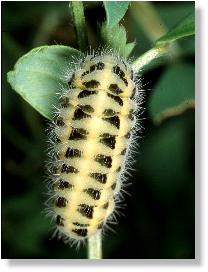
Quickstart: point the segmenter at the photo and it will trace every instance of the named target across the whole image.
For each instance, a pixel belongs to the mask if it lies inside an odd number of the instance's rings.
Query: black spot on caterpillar
[[[103,223],[99,224],[97,228],[98,230],[103,228]]]
[[[69,147],[66,152],[65,156],[66,158],[81,157],[82,156],[82,152],[81,151],[77,149],[73,149]]]
[[[91,118],[91,116],[85,113],[84,112],[82,109],[78,108],[74,113],[74,114],[73,120],[80,120],[84,118]]]
[[[108,97],[112,98],[113,100],[121,106],[123,106],[123,99],[122,101],[121,97],[113,95],[109,93],[107,93]]]
[[[73,128],[69,138],[69,140],[80,140],[87,139],[87,136],[88,132],[86,130],[77,128]]]
[[[109,116],[113,116],[117,113],[115,111],[109,108],[110,109],[105,109],[103,113],[103,115],[107,117]]]
[[[68,85],[70,88],[73,87],[73,83],[75,78],[75,74],[73,73],[70,80],[68,81]]]
[[[60,100],[60,104],[61,108],[67,108],[69,105],[69,98],[67,97],[62,97]]]
[[[121,80],[125,83],[126,86],[128,86],[128,82],[125,77],[125,74],[118,65],[117,65],[113,67],[113,72],[119,76]]]
[[[83,85],[88,88],[96,88],[101,84],[99,82],[95,80],[90,80],[92,81],[84,82],[83,81]]]
[[[85,192],[91,196],[94,200],[96,200],[100,199],[101,192],[98,190],[96,190],[92,188],[87,188],[89,189],[85,189],[84,192]]]
[[[93,95],[97,94],[97,91],[84,90],[82,91],[78,94],[78,98],[82,98]]]
[[[84,237],[88,236],[87,235],[87,229],[86,228],[84,229],[73,229],[71,230],[79,236]]]
[[[80,204],[78,209],[78,213],[79,211],[83,216],[88,218],[91,219],[93,218],[93,213],[94,209],[93,211],[94,207],[92,206],[91,206],[84,204]]]
[[[121,166],[119,166],[116,170],[116,172],[120,172],[121,170]]]
[[[125,155],[127,150],[125,147],[120,154],[123,155]]]
[[[73,189],[74,186],[67,181],[65,181],[61,179],[60,181],[59,179],[59,184],[58,188],[62,190],[67,189]]]
[[[108,147],[112,149],[115,149],[116,140],[116,136],[112,135],[105,133],[107,134],[103,134],[99,136],[101,137],[100,142],[102,143]]]
[[[114,117],[104,118],[102,119],[108,122],[114,126],[118,129],[120,128],[120,120],[118,116],[112,116]]]
[[[89,176],[93,178],[99,182],[103,184],[105,184],[107,180],[107,175],[106,174],[96,173],[90,173]]]
[[[73,222],[74,225],[81,227],[88,227],[90,225],[88,224],[82,224],[78,222]]]
[[[85,75],[90,73],[96,70],[103,70],[105,65],[103,64],[105,63],[99,62],[98,63],[91,66],[89,71],[84,72],[82,75],[82,77],[85,76]]]
[[[66,206],[68,202],[64,197],[57,197],[59,198],[55,201],[55,205],[60,208],[62,207],[66,207]]]
[[[56,224],[59,226],[64,227],[64,223],[62,222],[64,222],[64,218],[63,218],[59,215],[57,215],[56,220]]]
[[[97,162],[101,165],[107,167],[107,168],[111,168],[112,164],[112,160],[111,156],[106,156],[102,154],[98,154],[97,156],[96,154],[95,161]]]
[[[107,209],[109,205],[109,202],[107,202],[103,205],[103,209]]]
[[[69,165],[63,164],[61,169],[61,173],[68,173],[66,174],[71,173],[78,173],[79,172],[78,169],[77,169],[74,167]]]
[[[94,112],[94,110],[92,106],[88,105],[78,105],[78,106],[83,112],[87,112],[90,113]]]
[[[65,124],[62,117],[58,117],[57,120],[57,126],[63,127]]]
[[[121,94],[123,91],[119,88],[117,84],[110,84],[109,89],[109,90],[117,95]]]

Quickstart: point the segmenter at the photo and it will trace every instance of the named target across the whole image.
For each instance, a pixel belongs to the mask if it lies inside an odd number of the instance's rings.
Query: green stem
[[[150,62],[156,58],[157,58],[167,53],[169,47],[155,47],[146,52],[142,55],[136,60],[133,63],[133,69],[138,72],[146,65],[150,63]]]
[[[130,10],[135,20],[146,36],[153,42],[154,42],[168,31],[160,17],[157,12],[157,11],[151,3],[147,2],[139,1],[134,1],[136,2],[132,2]]]
[[[72,15],[76,33],[78,46],[81,51],[85,51],[88,44],[87,34],[86,23],[85,25],[84,9],[82,1],[71,1]]]
[[[168,29],[167,28],[163,22],[153,4],[143,1],[134,1],[136,2],[132,2],[131,9],[131,13],[137,23],[144,33],[149,39],[150,41],[155,43],[156,39],[157,40],[166,33],[167,33]],[[176,42],[170,45],[170,47],[163,44],[162,46],[156,45],[155,48],[154,48],[143,55],[142,56],[144,63],[148,60],[147,64],[156,57],[158,57],[162,54],[168,49],[170,54],[171,54],[172,59],[175,58],[179,58],[181,54],[181,50],[177,42]],[[143,66],[144,66],[142,62],[141,64]],[[139,62],[141,61],[140,59]]]
[[[89,236],[88,243],[88,259],[102,259],[102,242],[101,231],[98,231],[97,233],[90,237]]]

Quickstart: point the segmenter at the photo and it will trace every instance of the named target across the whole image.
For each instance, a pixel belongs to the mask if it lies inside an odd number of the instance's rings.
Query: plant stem
[[[101,231],[98,231],[97,233],[90,237],[89,236],[88,243],[88,259],[102,259],[102,242]]]
[[[168,30],[153,4],[143,1],[134,1],[136,2],[132,2],[130,11],[134,19],[137,23],[139,27],[143,30],[144,34],[148,37],[150,41],[154,43],[161,37],[166,34]],[[150,61],[148,63],[155,58],[154,55],[155,53],[157,58],[158,57],[159,57],[161,53],[165,53],[165,48],[161,49],[167,45],[168,44],[159,46],[157,43],[155,47],[152,51],[147,52],[148,54],[145,53],[142,57],[146,57],[151,55],[152,59],[150,57]],[[174,59],[179,58],[181,54],[181,50],[177,42],[174,42],[168,49],[168,45],[166,48]],[[166,59],[169,60],[171,59]]]
[[[168,47],[155,47],[146,52],[142,55],[136,60],[133,63],[133,69],[138,72],[139,72],[140,69],[151,62],[152,60],[161,56],[166,53],[167,53],[168,49]]]
[[[87,34],[86,23],[85,25],[84,9],[82,1],[71,1],[70,6],[71,4],[72,11],[72,15],[76,33],[77,41],[78,46],[81,51],[85,51],[88,44]]]
[[[157,12],[152,3],[140,1],[136,1],[131,3],[130,8],[131,6],[130,10],[135,20],[144,33],[150,40],[150,41],[154,42],[168,31],[168,30]]]
[[[169,118],[171,117],[178,116],[182,114],[186,111],[190,109],[194,110],[195,108],[195,100],[193,99],[188,99],[186,100],[180,104],[174,107],[172,107],[166,110],[159,114],[155,117],[154,117],[153,121],[155,125],[160,125],[164,120]]]

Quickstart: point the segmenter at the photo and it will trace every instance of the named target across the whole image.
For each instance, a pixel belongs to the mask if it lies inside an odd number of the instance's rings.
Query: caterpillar
[[[53,216],[57,229],[65,238],[75,241],[82,241],[99,231],[102,231],[106,224],[112,221],[120,199],[125,177],[128,167],[131,163],[132,143],[136,135],[137,128],[136,115],[142,100],[135,75],[129,63],[114,53],[109,53],[87,55],[68,77],[68,88],[61,94],[52,132],[55,138],[55,142],[53,146],[53,169],[50,195],[52,194],[50,200]]]

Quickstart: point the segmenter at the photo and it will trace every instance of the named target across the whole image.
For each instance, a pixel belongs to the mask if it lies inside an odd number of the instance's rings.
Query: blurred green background
[[[180,50],[180,57],[172,57],[145,70],[142,76],[143,84],[146,90],[145,113],[141,116],[144,129],[140,133],[140,142],[132,177],[128,180],[133,183],[128,189],[129,194],[125,199],[126,207],[124,211],[125,216],[118,217],[119,224],[113,227],[116,233],[108,232],[104,238],[103,247],[103,258],[145,258],[195,258],[195,229],[194,222],[195,202],[194,157],[194,110],[190,109],[176,116],[165,119],[160,125],[156,125],[153,120],[151,105],[153,94],[162,96],[158,101],[159,107],[165,98],[166,93],[178,95],[182,91],[189,93],[194,93],[194,37],[187,37],[176,44]],[[32,108],[16,93],[12,90],[6,79],[6,73],[12,69],[18,58],[36,46],[48,44],[61,44],[76,47],[74,30],[67,2],[2,2],[2,258],[86,258],[86,248],[82,247],[79,252],[55,238],[51,239],[52,227],[50,220],[45,217],[43,213],[46,189],[45,179],[46,143],[46,135],[45,130],[47,121]],[[153,44],[154,39],[144,25],[138,23],[137,17],[129,9],[123,22],[127,30],[129,42],[136,39],[136,46],[132,56],[136,57],[148,50]],[[171,28],[186,15],[194,10],[194,2],[163,2],[151,2],[151,4],[167,29]],[[88,2],[84,4],[90,43],[94,48],[97,44],[97,22],[105,21],[105,13],[102,2]]]

